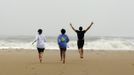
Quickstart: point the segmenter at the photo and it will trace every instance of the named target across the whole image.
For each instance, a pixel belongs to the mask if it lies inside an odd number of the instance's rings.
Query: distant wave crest
[[[84,49],[88,49],[101,50],[134,50],[134,39],[130,39],[114,38],[110,39],[102,38],[98,38],[100,39],[93,40],[89,39],[91,40],[86,40],[85,42]],[[32,42],[27,41],[29,42],[26,42],[25,40],[25,42],[21,40],[20,41],[12,40],[13,41],[9,40],[0,40],[0,49],[36,49],[36,44],[32,45]],[[47,41],[45,45],[46,49],[59,49],[59,48],[56,41],[55,42]],[[71,40],[73,41],[70,40],[69,44],[68,42],[68,49],[72,49],[76,50],[77,48],[77,41],[75,40]]]

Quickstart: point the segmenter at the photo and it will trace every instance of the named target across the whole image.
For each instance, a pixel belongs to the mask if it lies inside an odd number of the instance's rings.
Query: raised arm
[[[94,23],[92,21],[90,25],[85,31],[88,31]]]
[[[75,32],[77,30],[75,29],[74,28],[70,22],[71,29],[72,28]]]

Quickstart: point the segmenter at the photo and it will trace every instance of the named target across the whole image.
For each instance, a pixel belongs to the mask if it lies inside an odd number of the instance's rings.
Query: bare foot
[[[65,60],[63,60],[63,64],[65,64]]]
[[[81,56],[79,57],[82,59],[85,57]]]
[[[42,59],[40,59],[40,63],[42,63]]]

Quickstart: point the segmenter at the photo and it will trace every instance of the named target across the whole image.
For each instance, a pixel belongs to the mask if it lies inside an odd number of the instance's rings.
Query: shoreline
[[[134,50],[124,49],[83,49],[85,50],[89,50],[100,51],[98,50],[103,51],[134,51]],[[8,48],[10,49],[0,49],[1,50],[36,50],[36,48],[32,49],[27,49],[21,48],[19,49],[15,48],[17,49],[13,48]],[[60,50],[58,49],[47,49],[47,48],[44,50]],[[66,49],[69,50],[73,50],[71,51],[77,50],[79,49]]]

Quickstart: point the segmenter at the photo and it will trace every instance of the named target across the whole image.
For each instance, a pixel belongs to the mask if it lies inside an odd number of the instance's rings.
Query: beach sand
[[[81,59],[80,60],[78,51],[74,51],[68,50],[66,54],[66,64],[62,64],[59,57],[59,51],[53,50],[46,50],[43,57],[43,63],[39,63],[37,51],[35,50],[23,50],[25,49],[15,50],[10,49],[8,50],[0,50],[0,75],[134,75],[134,51],[106,51],[100,50],[102,51],[88,50],[84,51],[84,59]]]

